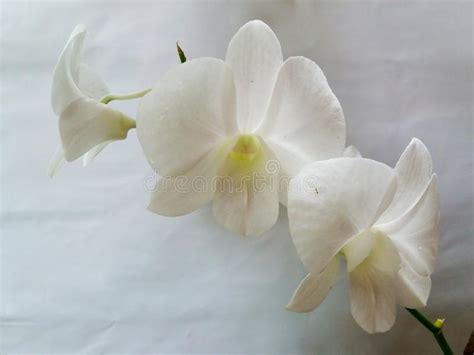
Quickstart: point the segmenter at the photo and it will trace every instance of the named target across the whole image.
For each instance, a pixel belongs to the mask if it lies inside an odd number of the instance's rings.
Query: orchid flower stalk
[[[82,157],[86,165],[111,142],[126,139],[129,130],[135,128],[146,158],[160,178],[149,203],[149,210],[164,216],[185,215],[211,202],[215,219],[226,229],[245,236],[263,234],[277,222],[280,204],[287,206],[291,238],[308,274],[297,287],[287,307],[291,311],[308,312],[318,308],[338,279],[341,263],[345,262],[349,277],[352,315],[358,325],[370,333],[387,332],[395,322],[397,305],[403,306],[432,333],[445,354],[452,352],[442,332],[443,321],[430,322],[416,309],[426,306],[431,288],[431,276],[437,259],[440,215],[437,176],[433,174],[430,152],[420,140],[413,138],[394,168],[370,159],[363,158],[355,146],[346,147],[346,124],[341,106],[318,65],[306,57],[283,58],[280,42],[269,26],[258,20],[246,24],[231,38],[224,61],[217,58],[199,58],[188,61],[178,42],[176,48],[181,63],[173,68],[152,88],[126,94],[112,94],[100,78],[80,60],[86,30],[81,24],[75,28],[61,54],[54,70],[51,97],[53,110],[58,117],[61,146],[51,162],[49,174],[54,175],[64,161],[73,161]],[[140,99],[136,121],[108,105],[110,101]]]

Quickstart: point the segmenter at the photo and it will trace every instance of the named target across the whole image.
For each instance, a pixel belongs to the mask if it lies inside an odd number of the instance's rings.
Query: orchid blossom
[[[270,229],[276,222],[279,212],[279,202],[286,204],[287,181],[308,162],[343,156],[345,144],[345,121],[340,104],[331,90],[321,69],[312,61],[303,57],[290,57],[284,62],[279,41],[271,29],[261,21],[251,21],[242,27],[231,40],[227,50],[225,61],[214,58],[198,58],[177,66],[165,74],[153,90],[141,100],[137,117],[137,134],[150,164],[161,178],[152,196],[149,209],[161,215],[172,216],[187,214],[212,201],[214,216],[225,228],[243,235],[258,235]]]
[[[129,130],[135,127],[135,121],[119,111],[111,108],[107,104],[110,100],[120,98],[109,94],[107,87],[99,77],[87,66],[81,62],[81,52],[86,32],[84,25],[78,25],[73,31],[62,52],[54,70],[51,95],[52,107],[55,114],[59,116],[59,129],[62,144],[51,161],[48,174],[51,176],[55,174],[64,161],[73,161],[84,155],[84,161],[85,165],[97,155],[108,143],[112,141],[125,139]],[[143,96],[146,92],[140,92],[129,95],[122,95],[127,98]]]
[[[317,307],[324,299],[338,277],[341,257],[346,259],[350,283],[351,305],[352,314],[357,323],[369,333],[384,332],[390,329],[396,319],[396,303],[409,308],[425,307],[430,292],[431,284],[430,276],[435,266],[439,233],[439,203],[437,177],[433,174],[430,154],[422,142],[414,138],[401,156],[394,169],[373,160],[358,158],[340,158],[309,164],[289,184],[288,210],[291,235],[299,256],[309,273],[299,285],[287,308],[297,312],[308,312]]]

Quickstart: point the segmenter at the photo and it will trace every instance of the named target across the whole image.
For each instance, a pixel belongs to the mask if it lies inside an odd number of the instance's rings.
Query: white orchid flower
[[[141,101],[137,118],[137,134],[150,164],[162,177],[152,196],[149,209],[161,215],[174,216],[186,214],[213,200],[214,217],[226,228],[243,235],[257,235],[270,229],[276,222],[279,211],[279,202],[286,203],[286,178],[295,174],[308,162],[342,156],[345,144],[345,123],[341,106],[331,90],[321,69],[312,61],[303,57],[292,57],[283,62],[280,43],[271,29],[261,21],[252,21],[243,26],[230,41],[225,61],[214,58],[199,58],[179,65],[167,73],[153,90]]]
[[[55,174],[64,160],[73,161],[87,153],[84,159],[85,164],[101,151],[109,142],[126,138],[128,130],[135,127],[135,121],[122,113],[106,105],[109,91],[101,79],[87,66],[81,62],[81,52],[86,32],[84,25],[78,25],[73,31],[61,54],[54,70],[51,95],[53,111],[59,116],[59,128],[62,145],[51,161],[48,174],[51,176]]]
[[[287,308],[299,312],[309,312],[321,303],[337,279],[341,257],[345,257],[350,280],[351,308],[352,314],[357,323],[368,332],[384,332],[391,328],[395,320],[397,304],[410,308],[425,307],[430,292],[431,284],[430,276],[435,264],[439,234],[439,203],[437,177],[433,174],[430,154],[421,141],[414,138],[402,155],[394,169],[376,161],[360,158],[347,158],[333,159],[308,165],[290,182],[288,208],[290,230],[297,251],[309,273],[297,288]]]

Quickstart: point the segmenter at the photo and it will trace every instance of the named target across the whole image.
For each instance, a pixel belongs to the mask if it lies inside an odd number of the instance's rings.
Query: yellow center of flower
[[[231,140],[228,144],[232,144],[231,148],[227,152],[227,156],[221,171],[222,174],[227,175],[247,175],[254,171],[258,165],[264,161],[265,155],[260,139],[257,136],[249,134],[242,134]]]
[[[229,156],[231,159],[242,162],[250,162],[254,160],[260,152],[261,148],[261,144],[259,140],[255,135],[250,135],[246,134],[244,135],[240,135],[231,151],[230,150]]]

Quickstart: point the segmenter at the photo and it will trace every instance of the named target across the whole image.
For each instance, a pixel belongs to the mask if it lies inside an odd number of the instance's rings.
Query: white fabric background
[[[179,64],[174,45],[178,39],[189,57],[224,56],[229,38],[248,20],[259,18],[268,23],[279,37],[285,57],[302,54],[316,61],[323,69],[346,114],[349,143],[355,144],[365,156],[393,165],[413,135],[422,139],[431,151],[440,183],[442,202],[442,233],[439,263],[433,277],[433,288],[426,315],[447,318],[445,332],[456,353],[461,352],[474,325],[473,238],[473,111],[472,2],[392,2],[214,1],[27,3],[2,2],[1,25],[1,203],[1,354],[103,354],[194,353],[401,354],[438,354],[438,348],[430,334],[400,307],[395,327],[386,334],[368,335],[351,318],[346,279],[341,280],[321,307],[311,314],[293,314],[283,308],[304,274],[288,233],[288,223],[284,207],[276,227],[261,237],[244,239],[224,230],[215,223],[208,207],[181,218],[165,218],[146,211],[149,193],[144,186],[151,173],[134,131],[126,141],[111,145],[85,170],[79,163],[66,165],[53,181],[46,177],[47,164],[59,141],[49,95],[52,69],[71,31],[77,22],[86,24],[89,32],[84,49],[84,60],[100,74],[114,92],[130,92],[152,86],[171,66]],[[134,116],[137,102],[111,103]]]

